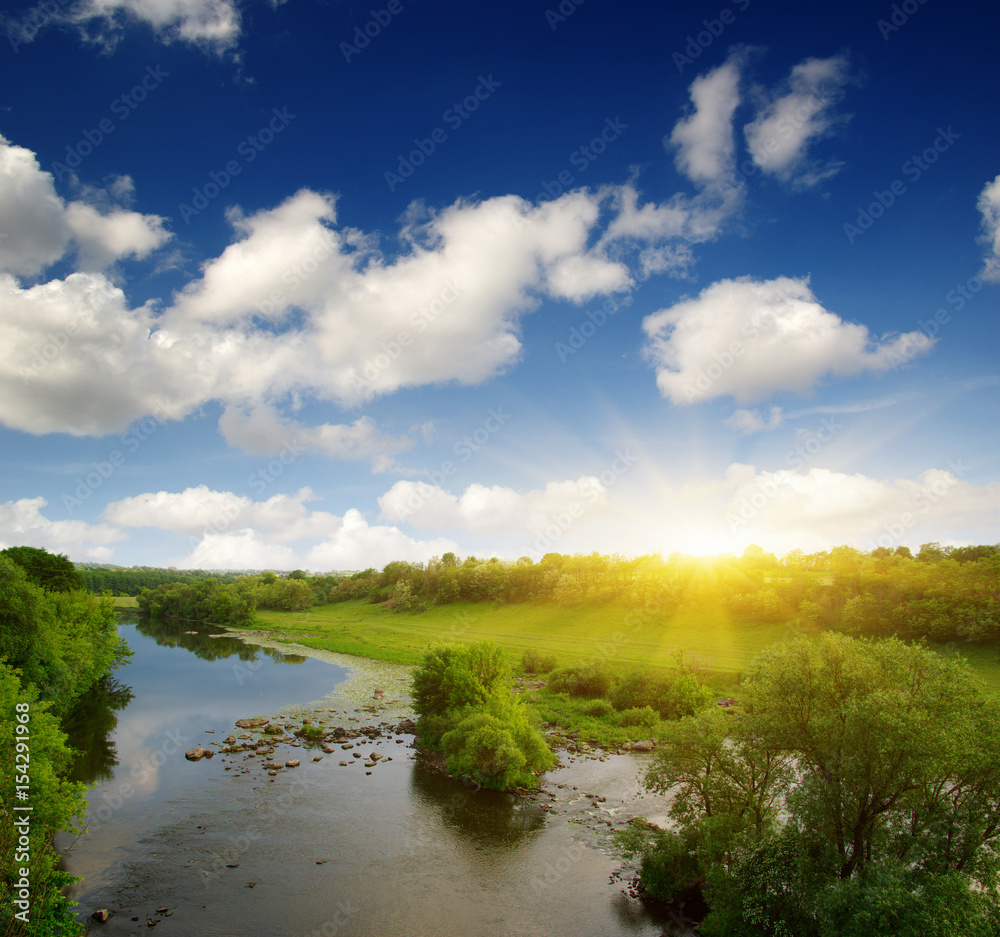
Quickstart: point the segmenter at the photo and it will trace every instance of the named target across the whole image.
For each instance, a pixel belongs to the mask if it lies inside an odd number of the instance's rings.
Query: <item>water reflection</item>
[[[410,794],[414,802],[425,808],[422,812],[424,819],[435,819],[439,822],[434,838],[440,840],[442,831],[465,845],[471,844],[473,848],[495,847],[515,848],[524,843],[525,836],[544,827],[544,813],[538,808],[526,806],[522,798],[509,794],[486,790],[474,791],[445,776],[425,770],[414,770],[410,777]]]
[[[76,754],[70,774],[70,779],[88,784],[111,777],[115,766],[119,763],[116,745],[111,736],[118,724],[118,712],[124,709],[134,697],[134,690],[110,675],[105,675],[81,698],[63,720],[63,728],[69,737]]]

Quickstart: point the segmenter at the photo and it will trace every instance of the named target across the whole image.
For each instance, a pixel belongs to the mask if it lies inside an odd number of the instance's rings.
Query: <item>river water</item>
[[[147,934],[152,920],[158,935],[241,937],[422,937],[524,935],[603,937],[684,933],[683,929],[628,895],[619,862],[610,849],[610,833],[635,815],[663,816],[664,800],[640,794],[636,778],[643,756],[563,757],[566,766],[544,776],[545,794],[528,797],[473,791],[427,768],[408,736],[387,729],[408,714],[408,668],[335,655],[301,656],[220,636],[192,624],[122,622],[120,629],[135,655],[72,720],[71,743],[85,751],[77,766],[77,778],[96,785],[89,795],[86,836],[60,835],[66,870],[82,879],[71,893],[93,934]],[[183,752],[242,733],[233,723],[254,715],[352,728],[383,725],[381,738],[351,740],[354,750],[277,746],[274,759],[301,761],[269,777],[260,757],[229,753],[190,763]],[[105,924],[90,923],[90,913],[101,907],[113,912]],[[384,688],[385,698],[374,704],[373,687]]]

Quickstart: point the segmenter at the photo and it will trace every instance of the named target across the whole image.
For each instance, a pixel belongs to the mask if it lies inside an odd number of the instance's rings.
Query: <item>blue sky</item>
[[[987,3],[705,4],[518,3],[497,5],[205,0],[50,0],[7,6],[0,69],[0,544],[35,544],[83,561],[218,568],[351,569],[454,552],[510,558],[556,552],[740,552],[751,542],[774,551],[998,541],[1000,458],[997,436],[1000,213],[1000,10]]]

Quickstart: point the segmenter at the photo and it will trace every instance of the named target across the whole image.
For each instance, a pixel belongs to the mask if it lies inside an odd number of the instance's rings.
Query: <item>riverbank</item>
[[[70,847],[66,864],[84,880],[73,890],[83,923],[105,937],[143,932],[152,920],[158,935],[202,934],[206,937],[294,937],[334,932],[343,937],[429,937],[443,933],[488,937],[498,933],[545,933],[554,937],[660,937],[670,920],[630,895],[610,838],[633,814],[662,815],[665,802],[641,792],[637,779],[643,755],[604,757],[564,753],[562,768],[544,777],[538,791],[522,796],[470,789],[428,769],[403,721],[410,708],[407,667],[396,670],[359,658],[344,659],[274,641],[263,648],[252,639],[219,638],[128,626],[137,654],[121,676],[135,688],[135,698],[118,716],[115,765],[90,793],[90,833]],[[315,746],[296,732],[313,725],[332,737]],[[235,724],[255,715],[276,727],[273,733]],[[211,748],[216,756],[189,762],[183,754],[192,747]],[[100,908],[111,913],[106,924],[88,920]]]

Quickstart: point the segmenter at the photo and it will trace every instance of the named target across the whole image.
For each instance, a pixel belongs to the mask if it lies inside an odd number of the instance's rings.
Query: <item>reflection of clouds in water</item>
[[[232,638],[209,639],[207,630],[192,636],[180,632],[191,629],[191,622],[120,623],[119,632],[135,651],[132,659],[116,676],[133,687],[134,699],[119,715],[113,737],[118,763],[111,778],[99,783],[88,799],[100,819],[107,805],[128,802],[134,811],[150,801],[170,796],[213,771],[205,761],[195,766],[185,760],[184,751],[199,745],[207,748],[233,731],[237,719],[252,715],[272,713],[289,704],[324,696],[343,679],[345,671],[299,654],[288,654],[275,648],[260,648]],[[242,679],[236,668],[246,671]]]

